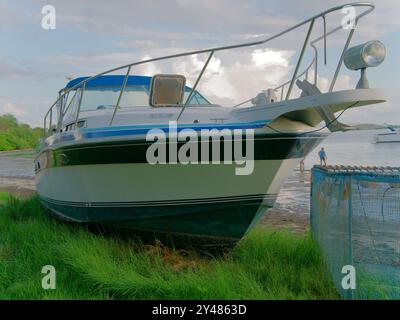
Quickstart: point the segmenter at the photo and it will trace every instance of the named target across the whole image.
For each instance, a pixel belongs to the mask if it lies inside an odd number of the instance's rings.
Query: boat
[[[387,143],[400,142],[400,130],[394,128],[390,126],[387,126],[387,127],[390,131],[391,132],[384,133],[380,133],[375,135],[375,143]]]
[[[126,229],[138,234],[181,239],[206,246],[235,245],[274,204],[282,183],[305,156],[333,131],[352,130],[351,126],[340,123],[336,114],[351,108],[361,107],[386,101],[382,90],[361,86],[354,89],[333,91],[340,68],[344,64],[350,65],[355,53],[349,47],[354,30],[350,30],[328,92],[321,93],[317,83],[318,64],[316,44],[338,30],[340,26],[311,40],[313,25],[334,11],[340,10],[345,6],[337,6],[313,16],[294,26],[266,39],[248,43],[187,52],[139,61],[90,76],[79,77],[68,82],[44,117],[44,134],[35,162],[37,192],[41,202],[53,214],[63,219],[85,224],[103,225]],[[215,105],[207,99],[207,93],[200,92],[198,86],[214,54],[223,51],[260,46],[307,24],[309,28],[291,79],[278,87],[264,90],[256,96],[234,106]],[[158,61],[188,57],[195,54],[208,54],[203,67],[193,84],[187,84],[184,76],[177,74],[156,74],[149,76],[131,73],[135,67]],[[363,50],[369,52],[365,57],[383,60],[381,43],[374,42],[365,44]],[[352,3],[351,6],[365,10],[357,16],[357,21],[375,8],[369,3]],[[301,73],[304,53],[310,46],[315,50],[310,62]],[[301,91],[300,96],[292,96],[294,85]],[[309,77],[314,72],[314,81]]]

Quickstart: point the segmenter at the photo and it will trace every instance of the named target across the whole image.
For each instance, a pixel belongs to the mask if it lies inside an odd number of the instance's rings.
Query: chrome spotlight
[[[357,84],[356,89],[369,88],[369,84],[366,75],[366,68],[371,67],[375,67],[381,64],[384,60],[386,56],[386,49],[382,42],[375,40],[373,40],[348,49],[345,53],[344,58],[344,63],[348,69],[353,70],[361,70],[361,75],[360,79]]]

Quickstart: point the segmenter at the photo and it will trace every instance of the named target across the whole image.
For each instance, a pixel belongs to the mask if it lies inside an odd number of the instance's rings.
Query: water
[[[380,166],[387,166],[400,167],[400,143],[382,143],[378,144],[372,143],[376,134],[381,133],[388,132],[388,130],[373,130],[369,131],[358,131],[333,133],[327,138],[314,150],[305,158],[305,166],[306,170],[311,169],[315,164],[319,164],[318,150],[323,146],[327,154],[327,164],[332,165],[357,165]],[[300,214],[309,214],[310,210],[310,171],[302,173],[296,169],[289,178],[284,183],[277,199],[275,206],[278,210],[285,213]]]
[[[375,133],[384,132],[388,130],[375,130],[373,131],[357,131],[341,133],[335,133],[331,135],[318,146],[305,160],[305,168],[310,169],[315,164],[319,164],[319,159],[317,153],[321,146],[325,148],[328,159],[328,164],[335,165],[358,165],[381,166],[391,166],[400,167],[400,143],[385,143],[377,144],[371,143],[374,139]],[[295,214],[309,214],[309,201],[310,175],[309,171],[302,173],[296,169],[283,185],[275,206],[280,212]],[[13,183],[18,184],[22,187],[26,186],[27,180],[34,178],[33,161],[34,152],[18,151],[10,153],[0,153],[0,187],[4,185],[4,181],[10,182],[14,176]]]
[[[358,165],[381,166],[389,166],[400,167],[400,143],[378,143],[380,144],[371,143],[374,139],[375,134],[390,132],[385,129],[384,130],[360,131],[333,133],[327,138],[306,158],[305,163],[306,168],[310,168],[315,164],[319,164],[319,159],[317,154],[320,148],[324,146],[328,159],[328,164],[335,165]]]
[[[0,152],[0,177],[29,178],[34,178],[34,165],[33,161],[35,152],[33,151],[27,151]]]

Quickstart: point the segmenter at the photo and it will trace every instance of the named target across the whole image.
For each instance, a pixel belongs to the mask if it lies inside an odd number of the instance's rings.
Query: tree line
[[[18,121],[13,115],[9,114],[4,115],[0,116],[0,151],[35,148],[37,146],[39,139],[42,135],[43,132],[41,128],[31,128],[28,124],[20,123]]]

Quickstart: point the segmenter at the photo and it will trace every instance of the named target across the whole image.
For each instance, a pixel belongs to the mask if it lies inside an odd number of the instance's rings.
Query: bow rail
[[[56,131],[61,131],[62,121],[68,106],[66,106],[69,92],[81,87],[81,94],[75,122],[75,128],[78,128],[79,114],[86,83],[91,80],[116,71],[127,69],[124,81],[109,124],[111,126],[116,113],[119,107],[119,103],[122,95],[125,89],[127,80],[132,67],[158,61],[205,53],[209,53],[208,57],[187,98],[177,118],[177,122],[187,106],[211,59],[215,52],[220,51],[261,45],[280,37],[304,25],[310,24],[291,80],[290,80],[275,88],[275,90],[281,90],[281,100],[283,100],[285,86],[289,86],[285,96],[287,101],[290,97],[293,86],[296,80],[303,76],[307,78],[312,66],[314,65],[314,82],[316,85],[317,80],[318,52],[314,44],[324,39],[325,51],[325,61],[326,59],[326,37],[342,29],[341,25],[327,32],[326,29],[325,18],[329,14],[347,7],[363,7],[367,9],[356,16],[354,21],[355,25],[351,28],[341,56],[337,65],[334,76],[331,82],[329,90],[332,91],[334,86],[342,64],[344,53],[348,47],[359,19],[371,12],[375,7],[372,3],[366,2],[353,2],[328,9],[274,35],[263,40],[199,50],[191,51],[138,61],[133,63],[110,69],[85,79],[71,87],[60,91],[58,98],[51,106],[44,117],[44,135],[53,130],[53,110],[57,105],[59,107]],[[303,72],[299,73],[299,70],[315,22],[318,18],[322,18],[324,22],[324,34],[310,42],[310,46],[314,49],[314,57],[308,66]],[[250,101],[251,99],[243,102],[235,106],[236,107]],[[47,128],[47,122],[49,122],[49,126]]]

